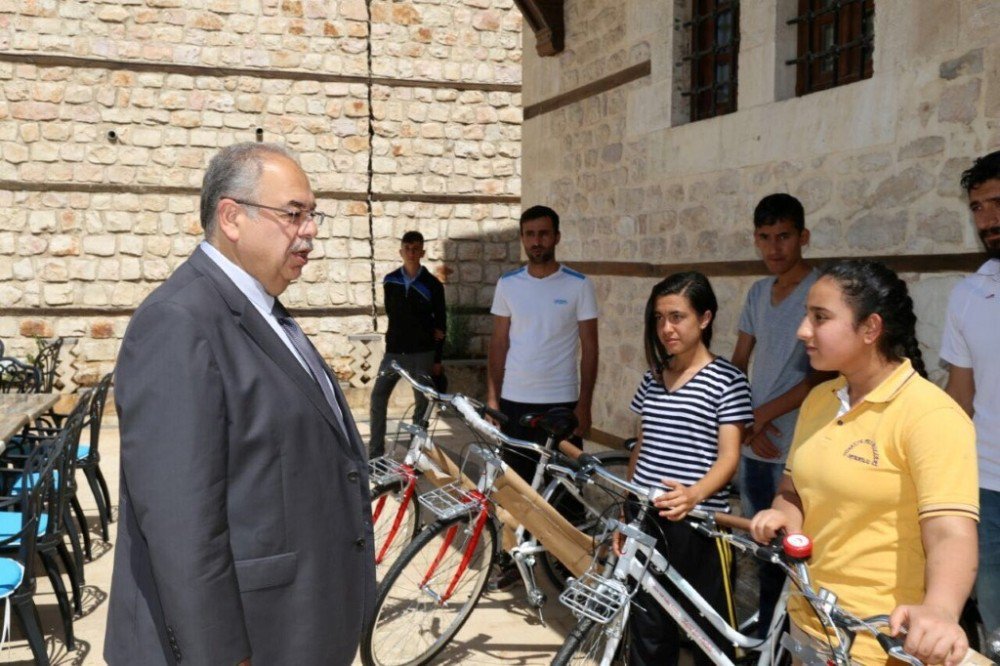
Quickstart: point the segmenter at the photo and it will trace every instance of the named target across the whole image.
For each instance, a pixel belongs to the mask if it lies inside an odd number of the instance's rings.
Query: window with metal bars
[[[682,24],[682,28],[689,29],[691,53],[683,59],[690,65],[691,89],[680,93],[690,101],[690,119],[693,121],[725,114],[735,111],[737,107],[737,70],[739,47],[739,0],[692,0],[691,19]]]
[[[799,15],[788,22],[798,27],[798,40],[797,57],[785,64],[797,66],[796,94],[800,96],[872,77],[874,0],[799,0]]]

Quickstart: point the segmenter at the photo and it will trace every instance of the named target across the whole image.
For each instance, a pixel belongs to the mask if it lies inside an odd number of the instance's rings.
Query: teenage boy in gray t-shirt
[[[814,383],[804,345],[795,335],[805,313],[806,295],[819,274],[802,258],[802,249],[809,241],[809,233],[804,224],[804,211],[800,202],[790,194],[778,193],[762,198],[754,212],[754,242],[771,276],[752,284],[740,317],[738,338],[731,362],[746,373],[752,353],[755,360],[750,375],[755,424],[746,433],[740,464],[739,483],[744,513],[750,516],[771,506],[791,443],[799,407]],[[760,632],[765,633],[781,588],[783,576],[779,568],[761,567]]]

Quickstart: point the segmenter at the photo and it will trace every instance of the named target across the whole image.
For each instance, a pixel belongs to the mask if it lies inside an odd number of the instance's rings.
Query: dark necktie
[[[321,389],[333,412],[342,430],[346,436],[346,428],[343,420],[343,416],[327,377],[322,360],[301,329],[281,303],[275,298],[272,313],[298,353],[308,366],[311,375]]]

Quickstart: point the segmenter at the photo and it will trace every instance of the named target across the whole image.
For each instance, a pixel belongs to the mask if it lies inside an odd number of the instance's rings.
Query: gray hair
[[[217,205],[222,198],[233,197],[248,199],[253,197],[263,168],[264,157],[277,155],[291,160],[297,164],[298,160],[286,147],[272,143],[244,142],[232,145],[223,149],[211,159],[203,179],[200,203],[200,218],[206,239],[211,239],[215,230]]]

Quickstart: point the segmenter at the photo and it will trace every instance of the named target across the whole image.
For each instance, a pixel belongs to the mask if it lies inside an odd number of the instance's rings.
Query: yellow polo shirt
[[[907,359],[893,373],[844,415],[837,417],[841,402],[836,393],[847,384],[843,376],[815,387],[802,404],[786,466],[802,502],[804,514],[803,532],[814,540],[813,554],[809,564],[814,584],[837,593],[841,605],[860,617],[890,613],[897,605],[921,603],[924,595],[925,561],[919,521],[933,516],[954,515],[978,519],[978,489],[974,427],[965,412],[943,391],[918,375]],[[887,656],[874,639],[859,635],[851,656],[862,664],[886,664]],[[789,606],[793,621],[808,633],[822,638],[819,624],[806,601],[794,596]]]

